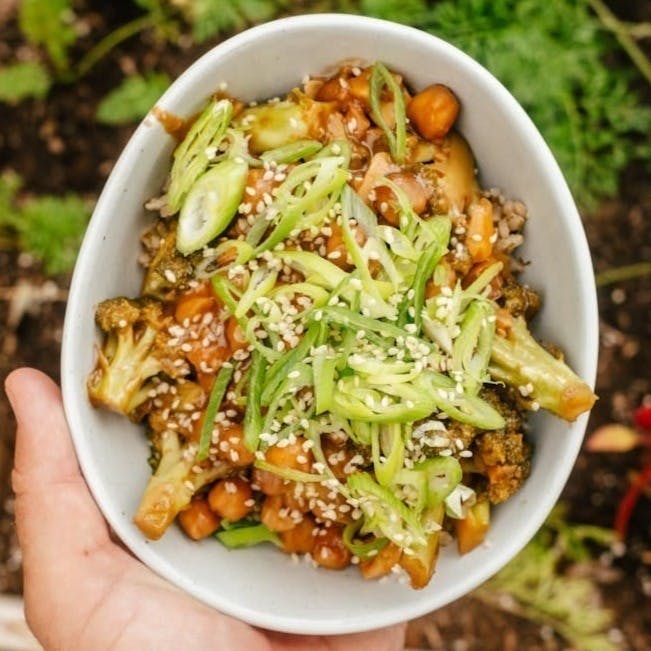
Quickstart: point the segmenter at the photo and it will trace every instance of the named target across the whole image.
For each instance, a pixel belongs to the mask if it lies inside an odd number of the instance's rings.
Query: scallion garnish
[[[215,418],[234,372],[234,367],[230,363],[227,365],[223,365],[215,379],[204,415],[196,457],[197,461],[202,461],[207,457],[212,440],[212,435]]]

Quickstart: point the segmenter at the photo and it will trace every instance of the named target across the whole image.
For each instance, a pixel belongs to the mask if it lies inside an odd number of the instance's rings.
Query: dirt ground
[[[29,192],[61,194],[68,190],[97,196],[115,160],[130,135],[132,128],[109,128],[96,124],[93,118],[98,100],[120,80],[123,71],[165,70],[174,78],[206,48],[163,46],[147,36],[126,42],[77,85],[55,87],[46,102],[30,100],[12,108],[0,103],[0,170],[11,168],[23,177]],[[648,277],[600,289],[601,349],[597,389],[600,399],[592,415],[588,431],[610,421],[630,423],[634,408],[651,399],[651,282]],[[566,648],[566,644],[545,629],[468,597],[411,625],[409,640],[410,645],[457,651],[487,650],[550,650]],[[65,306],[63,301],[46,301],[21,318],[17,327],[8,327],[10,301],[5,300],[19,287],[43,285],[46,281],[38,265],[25,255],[13,250],[0,250],[0,382],[16,366],[37,366],[58,380],[60,339]],[[616,613],[616,625],[611,634],[612,640],[637,651],[651,648],[651,494],[640,502],[633,518],[629,543],[621,558],[605,559],[609,570],[605,590],[606,603]],[[596,271],[651,259],[651,192],[648,171],[634,166],[625,172],[620,196],[584,219]],[[622,455],[595,455],[583,451],[562,497],[570,506],[570,520],[612,527],[613,516],[639,452]],[[13,503],[8,480],[13,445],[14,423],[4,395],[0,395],[0,592],[21,593],[21,563],[13,528]],[[83,18],[107,32],[132,17],[132,3],[89,2]],[[0,18],[0,64],[11,59],[16,47],[23,47],[16,24],[10,21],[3,26]],[[55,278],[59,290],[65,290],[69,277]],[[78,46],[82,51],[89,45],[82,40]]]

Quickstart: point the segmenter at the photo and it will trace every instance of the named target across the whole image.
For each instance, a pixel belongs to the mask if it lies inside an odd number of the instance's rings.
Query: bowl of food
[[[460,597],[496,572],[528,542],[556,501],[578,453],[590,407],[597,352],[596,300],[590,258],[580,220],[564,179],[546,144],[517,102],[485,69],[448,43],[408,27],[363,17],[321,14],[280,20],[246,31],[208,52],[175,82],[136,131],[113,170],[94,212],[74,273],[63,336],[62,379],[65,407],[80,465],[94,497],[114,531],[136,556],[169,581],[217,609],[259,626],[287,632],[330,634],[367,630],[415,617]]]

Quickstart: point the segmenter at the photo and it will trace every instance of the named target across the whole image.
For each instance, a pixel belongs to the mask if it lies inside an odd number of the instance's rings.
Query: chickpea
[[[243,426],[238,423],[233,423],[220,429],[219,440],[217,447],[217,454],[219,458],[238,468],[249,466],[254,462],[255,458],[254,454],[245,446],[243,435]]]
[[[302,520],[292,529],[280,533],[280,537],[283,551],[290,553],[301,553],[299,554],[311,553],[314,547],[315,541],[314,533],[316,528],[316,524],[312,518],[304,516]]]
[[[343,527],[328,527],[320,530],[316,537],[312,556],[315,562],[320,565],[329,569],[342,569],[349,565],[352,555],[350,551],[343,543],[342,535]]]
[[[405,193],[411,204],[414,211],[419,215],[423,213],[427,207],[429,196],[423,184],[414,174],[405,172],[388,174],[387,178],[400,188]],[[398,202],[393,191],[387,186],[382,185],[375,188],[375,200],[374,204],[377,211],[393,226],[399,226],[399,211]]]
[[[211,509],[220,516],[231,521],[237,521],[243,518],[251,511],[252,505],[252,493],[250,485],[245,479],[237,478],[227,478],[216,483],[211,490],[208,496],[208,502]]]
[[[254,468],[252,481],[259,489],[263,494],[270,496],[277,496],[282,495],[288,491],[293,483],[286,480],[274,473],[264,470],[258,468]]]
[[[232,352],[247,348],[249,344],[244,333],[237,320],[234,316],[230,316],[226,322],[225,327],[225,332],[228,343]]]
[[[349,90],[350,95],[361,102],[366,106],[370,106],[370,81],[372,70],[371,68],[366,68],[361,74],[348,80]]]
[[[204,498],[193,500],[187,508],[179,513],[178,517],[179,523],[184,532],[193,540],[199,540],[211,535],[220,527],[221,518],[213,512]]]
[[[330,468],[337,479],[346,480],[347,476],[345,469],[351,459],[355,456],[356,452],[346,445],[341,446],[329,436],[325,437],[322,437],[322,446],[324,454]]]
[[[314,459],[311,451],[304,448],[306,440],[301,437],[297,437],[295,443],[290,443],[284,446],[276,445],[270,447],[266,452],[265,458],[267,462],[276,466],[283,468],[289,468],[309,473]]]
[[[316,101],[331,102],[343,102],[347,100],[349,95],[348,84],[345,79],[343,84],[339,81],[344,78],[339,76],[328,80],[321,86],[315,97]]]
[[[260,517],[263,524],[273,531],[280,532],[284,532],[288,531],[296,526],[296,522],[290,515],[291,509],[285,505],[283,498],[279,495],[267,496],[263,504]]]
[[[350,522],[352,518],[351,513],[352,509],[343,496],[337,491],[322,484],[314,484],[311,490],[309,504],[312,512],[317,519],[324,522],[335,522],[339,524],[346,524]]]
[[[401,549],[393,543],[389,543],[375,555],[367,558],[360,561],[360,572],[365,579],[376,579],[391,572],[394,565],[398,564],[402,553]]]
[[[457,118],[460,107],[458,99],[448,87],[441,84],[435,84],[425,89],[413,97],[407,108],[407,116],[421,136],[429,140],[441,139],[449,132]]]

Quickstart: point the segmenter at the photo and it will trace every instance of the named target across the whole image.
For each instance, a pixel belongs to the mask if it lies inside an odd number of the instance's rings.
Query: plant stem
[[[606,286],[618,282],[645,276],[651,274],[651,262],[642,262],[634,264],[608,269],[595,275],[595,282],[598,287]]]
[[[612,32],[638,69],[651,85],[651,61],[649,60],[631,35],[630,29],[623,22],[618,19],[602,0],[587,0],[587,1],[599,18],[605,28]]]
[[[644,22],[640,23],[629,23],[625,24],[627,30],[631,37],[637,40],[639,40],[647,38],[651,38],[651,22]]]
[[[156,24],[156,17],[152,14],[146,14],[123,25],[111,32],[85,54],[79,63],[74,77],[78,78],[82,77],[105,56],[113,49],[122,42],[130,38],[141,31]]]

